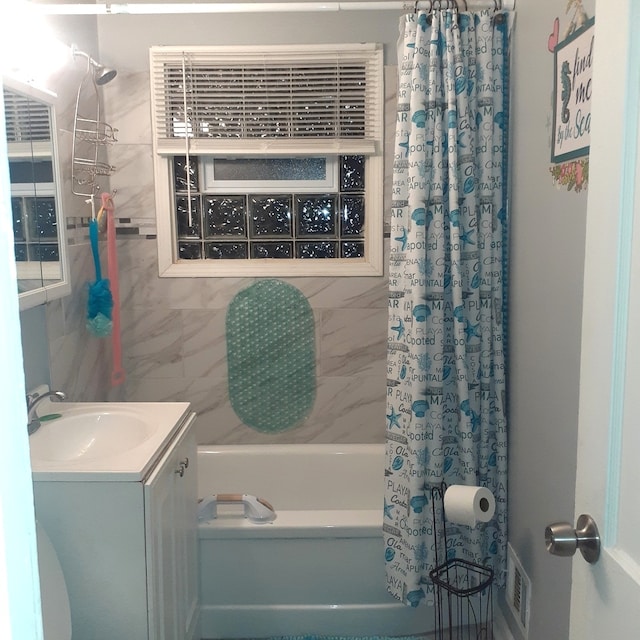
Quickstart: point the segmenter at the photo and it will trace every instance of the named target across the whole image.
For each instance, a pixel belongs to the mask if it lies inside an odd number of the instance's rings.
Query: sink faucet
[[[40,420],[35,410],[38,404],[47,397],[56,398],[60,401],[66,400],[66,395],[60,391],[49,391],[42,394],[28,394],[26,397],[27,401],[28,419],[28,434],[30,435],[37,431],[41,424]]]

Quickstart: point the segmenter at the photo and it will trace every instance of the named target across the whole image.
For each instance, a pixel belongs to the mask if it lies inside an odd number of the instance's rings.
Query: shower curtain
[[[384,522],[387,588],[395,597],[413,606],[434,600],[429,574],[435,563],[431,488],[442,483],[487,486],[496,496],[496,511],[492,521],[473,527],[447,524],[448,547],[445,559],[459,558],[493,568],[495,585],[504,586],[506,558],[506,507],[507,437],[506,406],[507,164],[509,72],[508,48],[512,13],[487,9],[474,13],[438,10],[402,16],[398,51],[399,84],[391,217]]]

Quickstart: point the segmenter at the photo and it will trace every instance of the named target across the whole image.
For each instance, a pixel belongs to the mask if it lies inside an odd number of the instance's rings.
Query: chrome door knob
[[[588,514],[581,514],[578,519],[575,530],[568,522],[553,523],[545,528],[545,540],[547,551],[553,555],[564,556],[573,556],[578,548],[580,550],[585,560],[592,564],[598,560],[600,553],[600,536],[595,522]]]

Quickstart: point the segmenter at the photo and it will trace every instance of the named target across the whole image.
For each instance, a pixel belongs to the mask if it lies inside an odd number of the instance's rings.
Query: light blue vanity
[[[198,622],[196,442],[192,426],[195,419],[188,403],[56,403],[41,407],[40,415],[61,414],[58,418],[43,421],[30,438],[36,512],[57,553],[68,589],[74,638],[146,640],[192,639],[196,637]]]

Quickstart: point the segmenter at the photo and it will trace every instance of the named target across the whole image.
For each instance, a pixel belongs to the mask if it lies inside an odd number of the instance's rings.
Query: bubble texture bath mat
[[[238,293],[230,303],[226,318],[226,328],[229,394],[232,407],[245,424],[261,432],[274,433],[297,426],[307,417],[313,406],[316,391],[315,370],[315,334],[313,312],[307,300],[298,289],[280,280],[271,279],[259,281]]]

